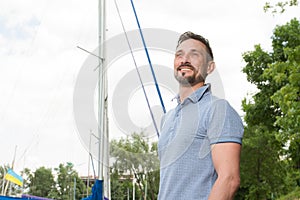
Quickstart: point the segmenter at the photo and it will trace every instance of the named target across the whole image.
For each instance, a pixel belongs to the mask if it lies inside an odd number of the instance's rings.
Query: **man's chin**
[[[186,77],[185,75],[185,77],[181,76],[175,76],[176,79],[180,85],[180,86],[185,87],[191,87],[200,83],[204,83],[205,82],[203,78],[201,77],[200,77],[197,79],[194,78],[196,77],[190,76]]]
[[[187,87],[191,87],[191,82],[194,82],[191,80],[191,76],[190,78],[187,77],[177,76],[175,77],[178,82],[181,86]]]

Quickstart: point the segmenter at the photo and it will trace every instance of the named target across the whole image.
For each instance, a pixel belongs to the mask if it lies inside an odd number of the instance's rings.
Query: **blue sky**
[[[70,162],[83,174],[87,171],[88,154],[78,134],[74,120],[72,103],[74,87],[78,73],[87,57],[86,53],[78,49],[77,45],[92,52],[97,46],[97,1],[69,0],[62,1],[36,0],[20,1],[1,1],[0,28],[0,130],[1,138],[0,143],[1,165],[11,163],[16,145],[17,151],[15,167],[17,172],[26,167],[34,169],[41,166],[52,167],[57,167],[59,163]],[[255,44],[261,44],[263,49],[270,50],[272,31],[277,24],[284,24],[293,17],[299,16],[299,7],[288,9],[284,14],[275,16],[263,12],[264,1],[258,0],[230,1],[214,0],[207,1],[155,0],[149,1],[143,0],[135,3],[142,27],[172,30],[179,33],[189,30],[202,34],[210,40],[216,60],[217,68],[220,75],[224,89],[225,97],[242,116],[241,101],[245,96],[252,94],[255,90],[246,80],[245,76],[241,71],[244,64],[242,60],[242,53],[253,49]],[[113,1],[109,1],[107,8],[107,39],[122,33],[122,28]],[[130,5],[130,1],[119,0],[119,7],[127,30],[137,29]],[[126,73],[126,69],[118,70],[128,59],[120,58],[111,69],[123,72],[119,74],[113,72],[109,87],[113,91],[117,82]],[[158,64],[163,64],[172,67],[173,55],[166,55],[164,59],[159,52],[153,52],[153,61]],[[146,124],[150,117],[145,115],[145,110],[138,108],[134,109],[131,104],[128,110],[140,110],[136,115]],[[111,115],[111,129],[114,134],[119,131]],[[139,66],[147,63],[144,57],[138,54]],[[133,95],[131,102],[136,102]],[[171,99],[171,94],[165,98]]]

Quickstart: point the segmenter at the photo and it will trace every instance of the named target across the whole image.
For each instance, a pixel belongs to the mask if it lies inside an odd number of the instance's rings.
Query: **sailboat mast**
[[[104,85],[105,81],[104,56],[104,50],[103,46],[104,40],[104,0],[99,0],[99,7],[98,14],[99,12],[98,24],[99,22],[98,29],[98,44],[99,66],[99,72],[98,93],[98,128],[99,140],[98,165],[98,178],[99,180],[103,180],[103,161],[104,151],[103,153],[104,147],[104,121],[105,123],[104,115],[105,110],[104,112],[105,107],[104,105],[105,93],[105,89]]]
[[[99,36],[98,40],[99,52],[99,82],[98,89],[99,87],[98,100],[98,131],[100,140],[99,141],[98,175],[98,179],[103,181],[103,190],[102,194],[110,199],[110,187],[109,172],[110,174],[109,165],[109,150],[108,117],[108,113],[107,98],[108,94],[107,89],[107,71],[105,67],[106,66],[105,61],[106,54],[105,47],[106,20],[106,7],[105,0],[99,0],[98,4],[98,11],[99,15],[98,20],[98,32]]]

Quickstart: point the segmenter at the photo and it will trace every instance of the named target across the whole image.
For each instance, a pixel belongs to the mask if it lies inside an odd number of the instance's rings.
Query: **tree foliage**
[[[75,194],[75,198],[78,199],[82,199],[84,196],[86,187],[85,186],[83,182],[78,175],[78,173],[73,169],[73,165],[72,163],[68,163],[66,164],[60,164],[59,167],[54,169],[55,170],[57,175],[56,186],[56,190],[53,190],[51,194],[52,198],[54,198],[58,200],[73,199],[74,197],[74,192]],[[74,189],[74,185],[75,187],[75,192]]]
[[[147,193],[147,199],[157,199],[158,188],[159,184],[159,164],[157,154],[157,144],[152,142],[151,146],[148,141],[144,139],[143,133],[139,134],[135,133],[125,139],[121,138],[120,140],[111,140],[111,155],[114,159],[112,170],[112,174],[111,178],[112,182],[112,199],[126,199],[127,193],[129,193],[132,199],[132,192],[133,182],[133,178],[136,183],[136,199],[143,198],[146,196],[145,190]]]
[[[282,13],[286,11],[286,7],[298,6],[298,0],[287,0],[289,1],[285,0],[287,1],[280,1],[275,4],[271,4],[270,2],[266,2],[264,7],[264,11],[266,12],[270,11],[274,14],[278,13]]]
[[[4,177],[9,167],[8,165],[3,165],[5,166],[0,166],[0,182],[1,180],[0,184],[1,182],[0,186],[2,186],[3,185]]]
[[[50,198],[60,200],[73,199],[75,193],[75,199],[82,199],[86,194],[86,187],[85,185],[78,175],[78,174],[73,168],[73,163],[68,163],[66,164],[60,164],[58,168],[54,168],[54,170],[49,168],[41,167],[37,169],[33,172],[30,169],[26,168],[21,172],[21,174],[24,180],[24,192],[31,195]],[[75,187],[75,192],[73,191]]]
[[[55,189],[55,183],[53,174],[51,169],[47,169],[44,167],[39,167],[34,173],[29,175],[30,179],[30,184],[28,185],[30,189],[29,192],[31,194],[36,196],[45,197],[50,197],[50,195],[51,191]]]
[[[271,199],[282,195],[294,190],[299,185],[300,181],[299,173],[300,167],[300,25],[298,19],[294,19],[285,25],[276,27],[272,37],[272,52],[265,52],[260,45],[256,45],[254,50],[243,54],[243,58],[246,64],[242,71],[247,74],[248,81],[257,86],[258,92],[251,97],[243,100],[242,104],[245,115],[244,119],[246,123],[241,162],[241,189],[238,194],[238,199]]]

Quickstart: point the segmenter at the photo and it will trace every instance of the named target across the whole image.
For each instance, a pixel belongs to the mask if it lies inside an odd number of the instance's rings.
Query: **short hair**
[[[212,60],[214,59],[213,55],[212,50],[211,48],[208,40],[202,36],[197,34],[192,33],[194,32],[188,31],[184,33],[179,37],[176,49],[179,45],[186,40],[191,39],[197,40],[204,44],[208,53]]]

